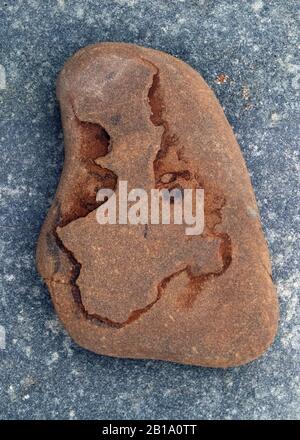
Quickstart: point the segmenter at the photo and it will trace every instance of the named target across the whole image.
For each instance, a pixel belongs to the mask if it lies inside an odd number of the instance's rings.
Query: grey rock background
[[[1,203],[0,220],[1,242],[0,353],[0,419],[19,419],[171,418],[182,419],[300,419],[299,218],[299,112],[300,60],[296,57],[299,46],[299,12],[296,1],[276,0],[222,1],[190,0],[114,0],[0,1],[0,89]],[[152,361],[131,361],[98,356],[81,349],[72,342],[58,321],[45,287],[36,272],[34,258],[36,243],[40,228],[54,194],[63,163],[63,142],[59,113],[55,97],[55,79],[65,60],[81,47],[98,41],[128,41],[163,50],[181,58],[200,72],[216,93],[237,136],[249,168],[256,193],[272,257],[274,277],[280,298],[281,320],[279,332],[274,344],[264,357],[244,367],[226,370],[205,369]],[[6,349],[2,348],[6,330]]]

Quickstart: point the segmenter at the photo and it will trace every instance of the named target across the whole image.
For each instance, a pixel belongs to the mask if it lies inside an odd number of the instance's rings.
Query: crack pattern
[[[147,312],[160,300],[166,287],[170,280],[185,271],[196,287],[184,300],[184,306],[191,306],[199,293],[210,279],[223,274],[231,264],[232,256],[231,240],[228,234],[215,232],[215,228],[222,220],[221,211],[225,204],[225,200],[220,207],[214,207],[210,212],[216,215],[217,219],[206,233],[207,237],[219,238],[221,242],[220,247],[220,254],[222,262],[222,267],[219,271],[195,276],[189,265],[182,269],[164,278],[157,287],[157,296],[152,302],[142,308],[133,310],[125,321],[121,322],[114,321],[98,314],[92,314],[87,311],[83,303],[79,286],[77,282],[82,266],[71,251],[67,249],[57,232],[57,227],[63,227],[75,220],[85,216],[98,207],[99,203],[95,201],[96,192],[102,187],[115,189],[118,177],[110,169],[104,169],[94,161],[98,158],[105,156],[112,149],[112,141],[106,130],[100,125],[80,121],[75,112],[73,107],[74,115],[82,133],[80,154],[82,158],[81,162],[88,176],[88,195],[84,190],[85,186],[79,174],[79,183],[74,206],[70,211],[62,214],[60,209],[59,219],[54,226],[53,235],[57,246],[68,259],[71,265],[71,273],[69,281],[73,298],[83,316],[101,326],[119,329],[134,322]],[[170,190],[176,188],[182,188],[187,184],[193,184],[202,187],[197,176],[192,175],[190,164],[184,159],[184,148],[176,148],[176,156],[183,168],[178,171],[163,171],[162,163],[168,154],[170,148],[178,145],[178,137],[170,132],[169,124],[163,117],[165,107],[161,93],[159,71],[157,67],[147,60],[143,60],[155,67],[156,72],[153,76],[152,84],[148,92],[148,100],[151,111],[150,119],[153,125],[163,127],[163,131],[159,150],[153,164],[156,188],[166,188]],[[144,237],[147,238],[147,228],[145,228]]]
[[[170,172],[160,175],[159,170],[159,162],[166,157],[170,148],[178,144],[178,140],[177,136],[170,133],[169,125],[167,121],[163,119],[164,103],[160,91],[160,83],[159,70],[157,70],[153,78],[153,82],[148,94],[149,102],[152,111],[151,120],[154,125],[159,126],[163,126],[164,129],[161,141],[161,145],[154,163],[154,170],[156,178],[156,186],[168,188],[170,190],[177,188],[182,188],[182,179],[189,181],[189,185],[193,185],[192,179],[197,181],[196,187],[205,188],[205,184],[200,180],[199,176],[192,176],[189,169],[185,169],[186,165],[190,165],[184,157],[184,148],[182,147],[176,150],[177,158],[183,165],[182,171]],[[184,300],[184,306],[190,307],[207,282],[214,278],[224,274],[231,264],[232,260],[232,245],[230,236],[226,233],[219,233],[214,230],[222,221],[222,210],[226,204],[226,200],[216,198],[206,210],[206,215],[217,217],[207,229],[207,233],[203,234],[203,238],[208,237],[219,238],[221,241],[219,252],[221,257],[222,265],[220,270],[198,275],[193,274],[190,265],[185,269],[191,281],[193,281],[195,286]],[[179,177],[181,183],[177,183]]]

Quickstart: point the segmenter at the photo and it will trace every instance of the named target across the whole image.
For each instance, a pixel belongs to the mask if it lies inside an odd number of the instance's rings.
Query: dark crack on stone
[[[184,268],[165,277],[157,286],[157,297],[145,307],[132,311],[127,319],[121,323],[96,314],[91,314],[85,309],[77,281],[79,277],[82,265],[76,259],[74,255],[64,244],[58,235],[57,228],[65,226],[75,220],[87,215],[98,207],[99,203],[94,200],[92,204],[80,199],[79,208],[70,215],[60,219],[53,232],[57,245],[67,257],[71,264],[72,271],[69,283],[74,301],[85,318],[103,326],[119,329],[134,322],[147,312],[160,300],[167,285],[171,279],[185,271],[192,282],[197,284],[197,290],[193,289],[191,293],[185,301],[185,306],[191,306],[199,293],[207,282],[215,276],[221,276],[230,266],[232,258],[231,238],[225,233],[216,233],[213,228],[208,234],[221,240],[220,253],[223,264],[221,270],[197,276],[193,275],[189,264]],[[108,154],[112,147],[111,137],[101,125],[80,121],[73,108],[74,113],[80,125],[84,135],[81,144],[81,154],[90,176],[99,177],[99,172],[103,168],[96,164],[95,160]],[[157,162],[166,156],[168,150],[178,142],[178,137],[170,132],[168,123],[162,118],[165,106],[160,91],[160,82],[159,71],[155,66],[156,70],[148,95],[148,99],[151,110],[151,122],[156,126],[162,126],[163,130],[160,147],[153,165],[157,188],[162,178],[158,174]],[[165,183],[172,183],[171,189],[176,188],[176,177],[182,177],[187,180],[191,180],[191,172],[185,168],[182,172],[171,173],[170,181]],[[183,156],[183,146],[177,153],[178,159],[182,161],[186,168],[186,161]],[[222,207],[213,211],[218,213],[220,219],[215,225],[221,223],[221,211]],[[147,238],[148,228],[144,229],[144,237]],[[112,170],[106,170],[116,177]]]

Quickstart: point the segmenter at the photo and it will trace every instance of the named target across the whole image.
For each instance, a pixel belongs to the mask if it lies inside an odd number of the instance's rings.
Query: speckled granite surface
[[[106,418],[269,419],[300,418],[299,214],[299,112],[300,61],[295,54],[299,38],[297,31],[297,2],[284,0],[222,1],[188,0],[169,1],[161,0],[76,1],[0,0],[0,101],[1,193],[0,228],[1,233],[0,360],[0,419],[35,419],[56,418],[85,419]],[[128,41],[164,50],[183,59],[199,71],[215,91],[238,138],[251,174],[272,256],[274,278],[277,283],[281,307],[281,324],[276,342],[264,357],[246,366],[228,370],[203,369],[160,362],[129,361],[98,356],[79,348],[71,341],[56,318],[48,293],[36,272],[34,260],[35,247],[40,227],[53,197],[62,166],[63,156],[62,132],[55,95],[55,79],[65,60],[79,48],[95,41]]]

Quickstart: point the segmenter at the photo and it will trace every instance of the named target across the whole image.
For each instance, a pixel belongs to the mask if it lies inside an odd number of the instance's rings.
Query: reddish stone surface
[[[83,48],[68,61],[59,76],[57,92],[61,108],[65,143],[65,164],[55,199],[40,234],[37,253],[38,270],[48,285],[57,312],[72,337],[82,346],[97,353],[122,357],[159,359],[204,366],[225,367],[243,364],[260,356],[272,342],[277,328],[278,310],[277,299],[271,276],[269,257],[249,176],[237,142],[216,98],[199,74],[183,62],[162,52],[127,44],[104,43]],[[119,180],[127,180],[130,188],[205,188],[205,228],[202,236],[186,236],[182,225],[99,225],[96,220],[96,194],[99,188],[117,189]]]

